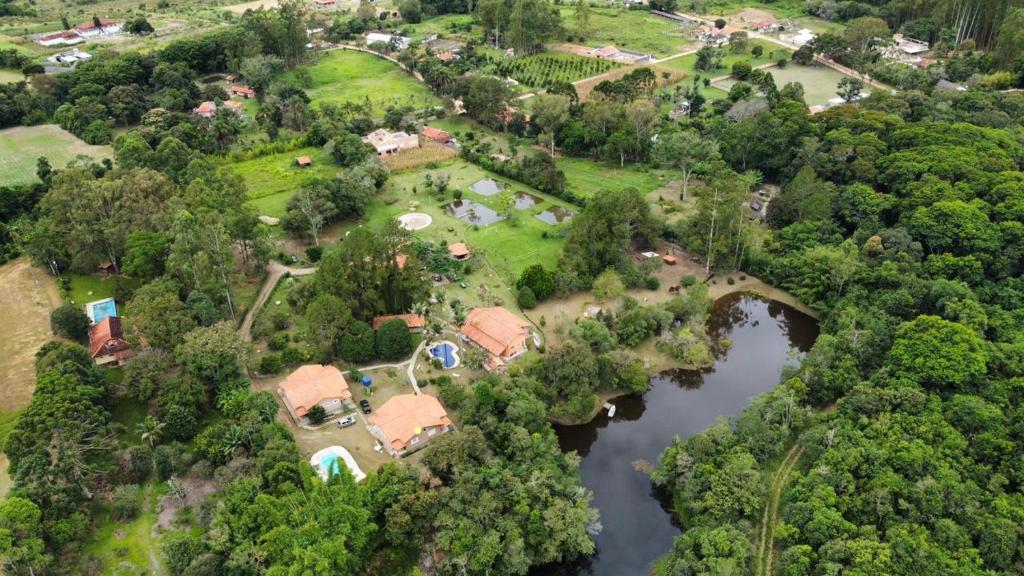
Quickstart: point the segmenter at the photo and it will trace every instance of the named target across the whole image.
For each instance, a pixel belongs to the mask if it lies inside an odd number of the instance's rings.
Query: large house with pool
[[[497,369],[504,365],[510,360],[527,351],[527,340],[531,332],[531,324],[503,307],[491,307],[475,308],[468,314],[465,322],[461,329],[461,334],[463,338],[472,342],[490,354],[484,366],[490,371]]]
[[[436,437],[453,429],[452,422],[438,399],[433,396],[422,394],[402,394],[394,396],[381,405],[374,413],[367,418],[369,424],[368,429],[381,443],[386,451],[393,457],[398,458],[424,447]]]
[[[330,415],[346,410],[354,409],[353,396],[341,371],[333,365],[304,365],[294,371],[278,385],[278,392],[289,412],[296,421],[303,419],[313,407],[319,405]]]

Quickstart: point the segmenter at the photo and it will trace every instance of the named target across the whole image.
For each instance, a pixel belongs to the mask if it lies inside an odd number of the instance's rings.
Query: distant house
[[[233,111],[241,117],[244,118],[246,117],[242,103],[235,101],[227,100],[222,103],[222,106],[227,108]]]
[[[526,342],[530,332],[530,323],[522,319],[503,307],[474,308],[468,315],[461,329],[461,335],[490,354],[487,365],[488,369],[494,369],[504,364],[527,350]]]
[[[335,0],[314,0],[314,5],[316,9],[323,10],[335,9],[337,5]]]
[[[386,451],[392,456],[398,458],[425,446],[435,437],[452,430],[452,422],[441,404],[435,397],[424,394],[400,394],[392,397],[367,418],[369,425],[368,429],[383,445]]]
[[[409,314],[393,314],[377,316],[372,321],[372,327],[375,332],[387,321],[397,319],[402,320],[407,326],[411,332],[420,332],[426,327],[426,321],[424,317],[418,314],[407,313]]]
[[[662,256],[663,263],[669,265],[674,265],[677,263],[677,259],[674,255],[666,254]]]
[[[342,372],[333,365],[304,365],[294,371],[278,385],[278,392],[292,416],[297,420],[305,417],[314,406],[322,406],[329,415],[345,410],[354,408],[351,392]]]
[[[75,32],[71,30],[64,30],[57,32],[43,35],[36,38],[36,42],[42,46],[47,47],[78,44],[84,42],[84,39]]]
[[[452,138],[450,134],[446,131],[428,126],[424,126],[420,133],[422,136],[430,140],[443,144],[451,142]]]
[[[256,95],[255,90],[247,86],[239,85],[235,85],[231,87],[229,91],[232,95],[241,97],[247,99],[253,99]]]
[[[396,35],[373,32],[370,32],[365,35],[366,44],[369,45],[377,43],[383,43],[397,50],[402,50],[407,49],[411,41],[410,38]]]
[[[307,156],[300,156],[295,159],[296,166],[297,165],[300,167],[304,168],[308,167],[312,165],[312,161],[311,157]]]
[[[193,109],[192,113],[197,116],[208,119],[213,117],[216,113],[217,107],[215,101],[204,101],[197,107]]]
[[[450,62],[459,58],[457,53],[449,51],[442,51],[444,52],[437,53],[436,56],[438,59],[444,62]]]
[[[797,46],[801,47],[813,40],[817,35],[808,29],[800,29],[792,38],[792,43]]]
[[[454,243],[448,246],[448,250],[451,257],[456,260],[466,260],[470,255],[469,247],[464,243],[458,242],[460,243]]]
[[[80,36],[87,39],[102,36],[114,35],[120,33],[122,27],[120,23],[106,18],[99,18],[98,23],[93,21],[88,21],[74,26],[73,30]]]
[[[905,54],[911,56],[917,56],[930,51],[930,47],[929,43],[912,38],[906,37],[901,34],[894,34],[892,38],[896,47]]]
[[[606,59],[610,59],[614,57],[619,54],[619,49],[613,45],[609,45],[599,48],[595,48],[590,51],[590,55],[597,58]]]
[[[363,141],[372,145],[375,149],[378,156],[389,156],[407,150],[419,148],[419,138],[415,135],[411,135],[405,132],[391,132],[383,128],[374,131],[363,137]]]
[[[123,337],[121,318],[114,316],[108,316],[89,328],[90,355],[97,365],[110,365],[117,366],[127,361],[131,356],[131,346]]]

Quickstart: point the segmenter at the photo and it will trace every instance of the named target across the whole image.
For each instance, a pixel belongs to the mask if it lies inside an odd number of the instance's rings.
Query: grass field
[[[549,52],[515,58],[497,58],[486,70],[502,77],[509,77],[526,86],[533,88],[547,88],[558,82],[573,82],[609,71],[619,66],[609,61],[558,52]]]
[[[578,207],[534,190],[519,183],[498,177],[460,159],[453,159],[430,171],[422,170],[409,171],[393,174],[379,198],[372,201],[363,222],[371,226],[379,226],[386,220],[411,211],[423,212],[431,216],[434,222],[427,228],[414,234],[429,241],[449,243],[465,241],[474,253],[485,258],[492,267],[507,277],[516,276],[530,264],[539,263],[554,269],[563,244],[562,233],[569,224],[549,225],[534,216],[554,205],[579,213]],[[509,193],[526,192],[540,198],[540,203],[526,210],[516,210],[516,224],[502,221],[485,226],[474,226],[447,213],[442,205],[452,201],[452,191],[463,190],[463,201],[471,200],[497,210],[504,195]],[[446,200],[438,200],[429,196],[424,189],[424,175],[429,172],[435,180],[441,174],[449,175],[449,191]],[[470,185],[483,178],[492,178],[505,184],[504,192],[491,196],[482,196],[468,190]],[[415,210],[411,210],[410,202],[416,203]]]
[[[838,96],[838,85],[844,75],[838,71],[820,65],[806,66],[791,64],[785,68],[772,67],[768,70],[773,76],[776,85],[780,88],[791,82],[799,82],[804,88],[804,99],[808,106],[822,105]],[[727,91],[734,84],[734,80],[729,79],[713,84]],[[864,90],[871,91],[871,87],[867,86]]]
[[[657,57],[663,57],[683,51],[691,43],[686,34],[687,30],[682,24],[652,15],[645,11],[597,7],[591,9],[591,15],[582,40],[577,39],[577,43],[593,46],[612,44],[620,48],[646,53],[652,53]],[[573,8],[567,6],[559,8],[566,27],[577,34]]]
[[[647,171],[631,167],[620,168],[616,165],[579,158],[564,157],[557,160],[557,167],[565,174],[569,189],[574,193],[582,197],[589,197],[601,190],[620,190],[631,187],[645,194],[662,186],[670,179],[667,171],[655,170]]]
[[[25,79],[24,75],[19,71],[8,69],[0,68],[0,83],[10,83],[19,82]]]
[[[265,156],[232,164],[232,168],[245,180],[251,205],[261,214],[277,217],[283,216],[288,199],[307,180],[319,177],[331,177],[339,170],[332,158],[321,148],[309,147],[283,153]],[[312,167],[299,168],[295,163],[295,158],[302,155],[310,156],[313,161]]]
[[[139,514],[134,520],[120,521],[113,518],[109,505],[101,505],[95,517],[96,528],[86,546],[86,553],[100,559],[103,563],[102,574],[162,574],[162,570],[158,542],[158,536],[153,529],[157,519],[157,501],[167,490],[164,484],[148,483],[138,488]]]
[[[8,128],[0,131],[0,186],[32,183],[38,181],[36,175],[37,161],[40,156],[46,157],[54,168],[63,168],[78,157],[83,156],[93,159],[98,159],[112,156],[112,149],[108,146],[97,146],[89,145],[54,124],[37,126]]]
[[[413,25],[414,32],[409,37],[415,41],[421,41],[430,36],[436,34],[442,37],[448,37],[456,34],[455,29],[463,27],[467,25],[473,25],[473,16],[465,14],[449,14],[426,19],[417,24]]]
[[[381,116],[387,107],[408,105],[418,109],[439,104],[439,100],[421,83],[391,62],[366,53],[344,50],[336,50],[323,55],[318,62],[306,67],[312,80],[311,86],[306,89],[314,104],[325,102],[335,103],[368,101],[374,106],[375,112]]]
[[[779,58],[789,58],[790,51],[776,44],[758,39],[751,39],[743,53],[734,54],[728,45],[723,48],[725,54],[722,67],[712,71],[698,72],[695,67],[697,55],[691,54],[665,61],[658,65],[683,72],[689,77],[700,75],[706,77],[713,77],[730,73],[733,63],[745,60],[755,67],[764,64],[776,62]],[[756,58],[750,52],[756,44],[763,47],[762,57]]]
[[[0,267],[0,321],[3,325],[14,327],[0,342],[0,396],[0,409],[7,411],[17,410],[28,404],[35,386],[34,355],[41,345],[52,338],[49,325],[49,313],[61,304],[59,292],[53,279],[40,269],[32,267],[27,258],[19,258]]]
[[[76,274],[67,274],[71,284],[71,287],[69,296],[72,302],[84,308],[86,303],[111,297],[113,296],[114,277],[106,277]],[[118,310],[119,314],[123,311]]]

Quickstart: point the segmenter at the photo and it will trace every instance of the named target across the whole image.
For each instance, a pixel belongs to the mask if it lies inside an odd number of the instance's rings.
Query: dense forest
[[[929,98],[875,93],[858,107],[840,107],[796,123],[775,111],[728,127],[722,140],[724,157],[788,181],[768,215],[775,232],[762,250],[751,255],[749,268],[821,311],[823,332],[810,352],[777,390],[756,400],[740,417],[670,446],[663,454],[653,480],[671,490],[684,532],[657,571],[661,574],[695,574],[750,569],[755,563],[747,534],[761,519],[772,472],[792,449],[803,452],[796,473],[785,490],[776,538],[781,541],[780,574],[1017,574],[1024,568],[1020,528],[1024,513],[1019,427],[1024,353],[1021,343],[1024,298],[1021,276],[1024,251],[1023,172],[1016,96],[981,95]],[[729,133],[745,130],[744,124],[786,126],[742,155]]]

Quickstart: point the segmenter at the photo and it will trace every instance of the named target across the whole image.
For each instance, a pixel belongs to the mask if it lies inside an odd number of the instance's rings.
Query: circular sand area
[[[401,227],[407,230],[414,231],[424,229],[431,225],[433,219],[428,214],[416,212],[418,213],[414,213],[404,214],[398,217]]]

